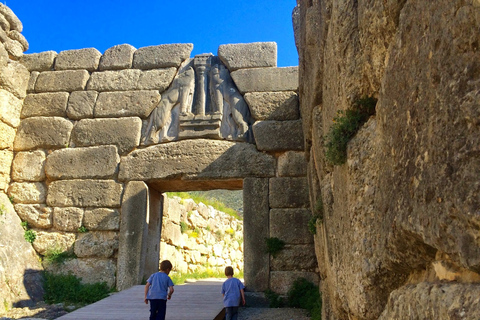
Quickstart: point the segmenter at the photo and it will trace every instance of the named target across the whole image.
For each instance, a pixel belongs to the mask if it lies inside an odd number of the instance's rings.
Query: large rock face
[[[338,1],[300,1],[293,14],[297,17],[296,35],[300,58],[300,104],[307,151],[309,155],[309,181],[312,204],[323,202],[323,220],[318,224],[315,238],[317,257],[321,274],[324,305],[323,319],[371,319],[436,318],[462,317],[475,320],[479,301],[469,298],[478,294],[478,286],[464,282],[478,282],[478,277],[464,276],[480,272],[480,244],[478,240],[478,217],[480,205],[478,175],[480,164],[478,149],[480,135],[478,106],[480,99],[478,52],[480,17],[478,1]],[[338,110],[346,109],[363,96],[377,96],[376,115],[365,124],[348,144],[348,159],[345,165],[333,166],[326,164],[322,137],[327,133]],[[465,270],[454,277],[447,277],[438,265],[448,265],[446,274],[455,274],[455,270]],[[453,281],[442,288],[431,283],[439,280]]]

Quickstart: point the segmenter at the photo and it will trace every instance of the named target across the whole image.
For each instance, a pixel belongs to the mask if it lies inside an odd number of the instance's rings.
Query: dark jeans
[[[151,299],[149,300],[150,304],[150,320],[165,320],[166,310],[166,304],[167,300],[157,299]]]
[[[226,320],[237,320],[238,314],[238,307],[226,307]]]

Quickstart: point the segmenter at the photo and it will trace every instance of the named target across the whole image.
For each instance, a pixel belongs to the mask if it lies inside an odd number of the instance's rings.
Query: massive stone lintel
[[[222,61],[231,71],[244,68],[272,67],[276,67],[277,63],[277,44],[274,42],[257,42],[253,43],[246,43],[234,44],[220,45],[218,49],[218,55]]]

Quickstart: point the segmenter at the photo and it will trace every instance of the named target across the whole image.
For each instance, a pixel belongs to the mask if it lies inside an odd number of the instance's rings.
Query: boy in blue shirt
[[[145,288],[145,298],[144,300],[147,305],[150,300],[150,320],[165,320],[166,310],[166,305],[167,299],[170,300],[172,295],[174,291],[173,287],[174,285],[172,281],[168,275],[172,269],[172,263],[168,260],[163,260],[160,265],[160,271],[153,274],[148,278]]]
[[[232,266],[227,266],[225,269],[225,274],[228,279],[223,283],[222,288],[222,292],[224,299],[224,304],[226,311],[226,320],[237,320],[238,314],[238,308],[240,304],[245,305],[244,286],[240,280],[233,277],[234,272]]]

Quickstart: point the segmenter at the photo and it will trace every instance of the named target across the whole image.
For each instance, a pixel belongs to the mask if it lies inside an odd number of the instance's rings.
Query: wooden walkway
[[[166,320],[213,320],[223,310],[223,299],[221,293],[221,285],[225,279],[208,279],[182,285],[174,286],[175,291],[171,300],[167,301],[167,309]],[[144,285],[139,285],[114,294],[102,300],[72,312],[56,319],[63,320],[92,320],[96,319],[101,320],[107,320],[111,319],[122,320],[142,320],[149,319],[149,305],[144,304]]]

